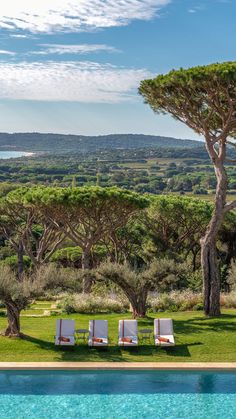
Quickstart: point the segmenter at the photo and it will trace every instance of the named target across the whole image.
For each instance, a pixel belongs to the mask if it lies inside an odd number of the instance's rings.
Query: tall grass
[[[91,294],[90,295],[82,294],[76,294],[72,295],[68,295],[58,304],[58,308],[62,308],[67,314],[74,313],[81,313],[86,314],[91,313],[120,313],[128,311],[129,305],[126,301],[120,301],[120,300],[107,297],[103,297],[95,296]]]
[[[165,293],[153,295],[148,298],[148,307],[151,312],[166,311],[182,311],[195,310],[199,310],[203,309],[203,299],[202,294],[193,292],[189,290],[183,291],[173,291],[169,293]]]
[[[93,294],[86,295],[84,294],[63,294],[59,296],[60,302],[57,307],[63,309],[67,314],[72,313],[82,313],[86,314],[105,313],[120,313],[130,311],[130,306],[126,298],[120,298],[114,294],[112,297],[109,295],[100,296]],[[203,310],[203,296],[201,293],[197,293],[190,290],[183,291],[173,291],[169,293],[163,293],[159,294],[155,293],[150,294],[147,301],[147,311],[151,313],[156,313],[165,311],[169,312]],[[236,308],[236,291],[227,294],[223,293],[221,295],[221,308]]]

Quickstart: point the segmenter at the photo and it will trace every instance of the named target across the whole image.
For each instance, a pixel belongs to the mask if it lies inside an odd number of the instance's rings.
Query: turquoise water
[[[143,371],[138,372],[132,371],[109,371],[103,372],[99,371],[79,372],[8,372],[0,372],[0,419],[19,419],[38,418],[57,419],[145,419],[171,418],[206,419],[236,419],[236,373],[198,373]]]
[[[27,156],[28,154],[29,153],[18,151],[0,151],[0,159],[19,158],[17,157]]]

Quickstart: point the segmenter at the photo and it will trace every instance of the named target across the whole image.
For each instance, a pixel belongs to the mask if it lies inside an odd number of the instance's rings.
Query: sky
[[[197,139],[197,134],[167,115],[157,115],[153,113],[138,94],[138,87],[141,80],[181,67],[186,68],[197,65],[236,60],[235,24],[236,14],[236,0],[27,0],[8,0],[0,2],[0,132],[50,132],[70,134],[95,135],[115,133],[138,133]]]

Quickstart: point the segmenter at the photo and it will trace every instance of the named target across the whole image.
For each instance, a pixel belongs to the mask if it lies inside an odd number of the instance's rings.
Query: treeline
[[[192,148],[200,146],[197,141],[189,140],[183,140],[170,137],[146,135],[140,134],[117,134],[94,136],[70,135],[56,134],[44,133],[46,134],[34,133],[16,133],[12,134],[4,133],[0,133],[0,149],[5,150],[13,149],[15,150],[37,152],[49,152],[54,154],[70,152],[86,152],[105,149],[122,149],[154,147]]]
[[[214,194],[216,183],[214,172],[208,160],[197,158],[178,158],[179,152],[175,150],[176,158],[166,158],[167,149],[163,149],[163,153],[159,152],[160,157],[147,157],[139,155],[136,149],[132,151],[128,150],[120,152],[112,151],[103,154],[95,153],[83,155],[45,156],[30,158],[13,159],[5,161],[0,161],[0,183],[7,183],[28,185],[45,184],[57,186],[100,186],[104,187],[116,186],[124,188],[140,193],[146,192],[154,194],[176,192],[174,193]],[[236,171],[233,166],[227,165],[229,177],[229,189],[232,194],[236,191]]]
[[[212,205],[207,202],[186,197],[142,195],[126,190],[115,188],[87,187],[79,188],[33,187],[17,189],[7,193],[1,198],[0,209],[0,219],[1,241],[0,254],[2,268],[0,278],[0,297],[7,309],[9,324],[5,335],[20,335],[20,313],[35,296],[42,295],[49,289],[63,290],[69,288],[76,289],[76,281],[68,282],[67,269],[72,268],[76,270],[79,284],[85,293],[89,293],[98,282],[106,288],[112,283],[119,287],[129,300],[135,316],[142,316],[146,314],[148,294],[152,291],[164,291],[190,289],[194,291],[202,291],[202,285],[200,267],[200,240],[211,217]],[[229,274],[232,260],[236,257],[235,245],[235,213],[228,214],[218,237],[218,254],[221,266],[221,286],[224,291],[230,291],[232,278]]]

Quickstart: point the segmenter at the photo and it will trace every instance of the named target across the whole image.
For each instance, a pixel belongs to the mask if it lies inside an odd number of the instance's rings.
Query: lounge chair
[[[99,347],[103,347],[108,345],[108,321],[106,320],[90,320],[89,323],[89,334],[88,345],[91,347],[95,347],[93,346]]]
[[[159,318],[154,320],[154,333],[155,345],[158,346],[165,347],[174,346],[175,342],[173,334],[173,324],[172,319],[159,319]]]
[[[56,328],[55,345],[64,346],[74,346],[75,344],[75,335],[74,337],[75,329],[75,320],[59,319],[56,322]]]
[[[138,344],[138,335],[137,320],[119,320],[119,336],[118,345],[121,346],[137,346]]]

